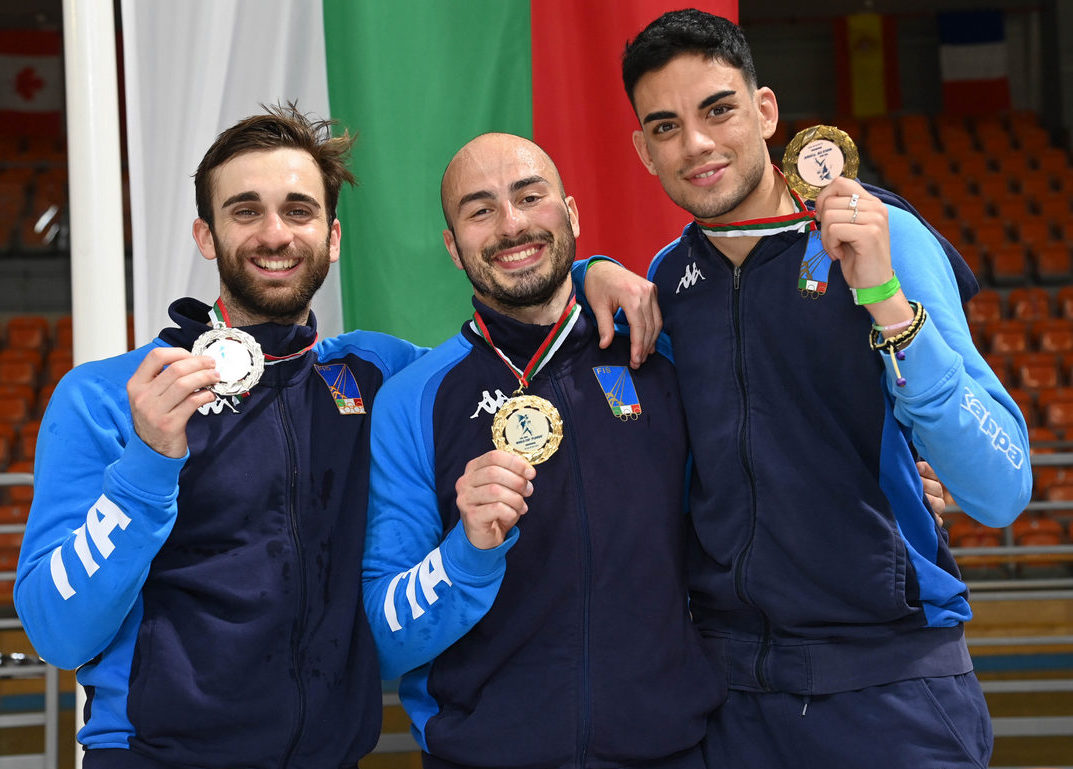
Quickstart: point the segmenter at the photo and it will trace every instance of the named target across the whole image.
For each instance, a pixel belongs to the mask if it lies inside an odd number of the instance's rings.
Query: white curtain
[[[193,296],[211,304],[219,294],[216,264],[200,257],[190,232],[196,215],[192,176],[201,158],[218,133],[243,118],[260,111],[259,105],[296,100],[302,111],[325,117],[329,115],[322,8],[317,0],[122,0],[123,49],[133,251],[133,289],[136,344],[146,343],[169,322],[166,307],[179,296]],[[313,304],[322,338],[343,330],[338,272],[334,268]]]

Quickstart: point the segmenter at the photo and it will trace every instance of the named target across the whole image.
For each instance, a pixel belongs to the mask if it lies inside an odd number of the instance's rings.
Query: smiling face
[[[235,326],[267,322],[286,324],[305,322],[312,298],[326,277],[330,264],[338,259],[341,230],[338,220],[327,222],[323,176],[310,155],[304,151],[288,148],[241,153],[212,171],[213,227],[200,218],[194,222],[194,237],[204,257],[217,260],[221,283],[220,294]]]
[[[773,181],[766,141],[776,129],[778,110],[773,92],[767,88],[750,88],[739,69],[703,55],[693,53],[676,56],[662,68],[642,75],[633,91],[634,103],[642,128],[634,133],[634,144],[640,158],[651,173],[658,176],[670,199],[702,221],[731,221],[771,214],[757,209]]]
[[[564,196],[558,173],[549,157],[537,145],[523,138],[505,134],[486,134],[471,141],[454,156],[444,176],[440,194],[449,226],[443,233],[444,242],[456,266],[466,271],[478,299],[501,313],[532,323],[554,322],[565,306],[571,290],[569,275],[575,252],[575,237],[580,233],[576,206],[572,198]]]

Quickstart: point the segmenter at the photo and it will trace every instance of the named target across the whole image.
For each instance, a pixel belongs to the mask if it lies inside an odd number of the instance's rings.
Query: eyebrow
[[[466,194],[460,198],[457,205],[457,209],[460,210],[467,204],[477,200],[494,200],[496,196],[495,193],[489,190],[479,190]],[[548,184],[548,180],[538,174],[512,182],[509,186],[510,193],[516,192],[532,185],[541,183]]]
[[[261,196],[256,191],[246,191],[233,195],[221,204],[221,208],[225,209],[237,203],[252,202],[261,202]],[[307,194],[296,192],[290,192],[285,199],[286,202],[300,202],[305,203],[319,210],[322,207],[317,199]]]
[[[701,101],[698,106],[698,110],[702,110],[723,99],[736,94],[735,90],[723,90],[710,95]],[[654,121],[676,118],[677,114],[671,111],[656,111],[646,115],[641,122],[644,124]]]

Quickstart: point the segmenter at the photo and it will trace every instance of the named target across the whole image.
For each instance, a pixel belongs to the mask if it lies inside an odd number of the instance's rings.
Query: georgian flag
[[[958,11],[939,14],[940,50],[940,65],[943,83],[943,96],[944,112],[953,115],[991,115],[1010,108],[1011,103],[1008,77],[1008,54],[1005,30],[1005,18],[1002,11]]]
[[[59,31],[26,29],[0,29],[0,132],[19,135],[58,135],[62,124],[63,90],[62,41]]]

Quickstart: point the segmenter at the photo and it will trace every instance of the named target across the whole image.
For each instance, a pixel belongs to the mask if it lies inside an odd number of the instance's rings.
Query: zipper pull
[[[735,265],[733,273],[733,285],[735,290],[738,290],[740,287],[741,265]]]

